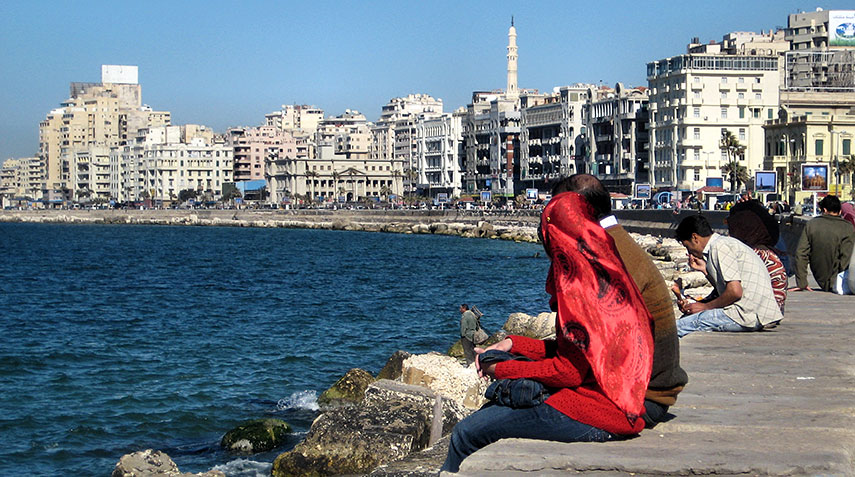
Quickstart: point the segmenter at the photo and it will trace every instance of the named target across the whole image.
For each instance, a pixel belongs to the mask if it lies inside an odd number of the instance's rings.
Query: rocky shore
[[[352,369],[318,398],[322,413],[315,421],[302,442],[276,459],[271,473],[275,477],[297,475],[309,476],[328,475],[423,476],[436,475],[445,457],[448,435],[455,424],[483,404],[487,383],[479,379],[473,366],[465,367],[461,364],[462,350],[458,341],[445,353],[434,352],[422,355],[412,355],[404,351],[395,351],[377,377],[362,369]],[[710,289],[702,273],[687,271],[685,250],[676,240],[632,233],[633,238],[650,254],[667,283],[681,277],[689,296],[706,295]],[[501,329],[487,343],[499,341],[510,333],[542,339],[554,336],[554,314],[544,312],[534,317],[520,312],[511,314]],[[410,224],[408,233],[445,233],[449,230],[466,231],[464,236],[491,237],[486,231],[493,230],[495,238],[501,238],[494,227],[478,226],[442,228],[438,225]],[[128,471],[127,460],[139,463],[142,457],[131,454],[123,457],[113,475],[129,477],[154,474]],[[226,446],[234,451],[247,453],[246,443],[260,441],[269,431],[262,429],[258,438],[243,434],[243,447]],[[366,230],[363,223],[360,228],[340,226],[341,230]],[[528,229],[522,236],[536,232]],[[153,451],[146,451],[150,461]],[[191,475],[166,473],[162,475]],[[199,476],[219,475],[208,473]]]

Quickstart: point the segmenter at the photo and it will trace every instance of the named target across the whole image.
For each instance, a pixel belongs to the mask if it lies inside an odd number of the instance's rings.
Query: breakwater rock
[[[239,453],[250,454],[271,450],[281,445],[291,431],[290,425],[279,419],[257,419],[246,422],[226,433],[221,440],[221,446],[233,452]]]
[[[111,477],[150,477],[154,476],[169,477],[226,477],[223,472],[213,470],[203,473],[182,473],[172,459],[166,454],[160,451],[148,449],[123,456],[119,461],[111,474]]]

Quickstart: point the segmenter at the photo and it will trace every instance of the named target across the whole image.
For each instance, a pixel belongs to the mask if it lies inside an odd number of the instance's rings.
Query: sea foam
[[[304,409],[314,411],[319,410],[317,399],[317,392],[313,390],[308,390],[294,393],[289,397],[280,399],[277,404],[277,410],[281,411],[291,409]]]
[[[238,459],[213,467],[213,470],[217,470],[223,472],[228,477],[268,477],[271,475],[272,463],[259,462],[246,459]]]

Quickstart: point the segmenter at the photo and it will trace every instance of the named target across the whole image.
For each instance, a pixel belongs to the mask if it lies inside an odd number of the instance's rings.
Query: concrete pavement
[[[541,475],[563,475],[570,472],[606,475],[841,475],[855,475],[855,307],[855,296],[839,296],[824,292],[790,292],[784,320],[776,329],[754,333],[695,333],[681,339],[681,360],[690,377],[690,382],[671,409],[672,419],[628,441],[597,444],[582,443],[566,444],[542,441],[515,439],[503,440],[487,447],[467,458],[461,466],[461,475],[475,476],[520,474]]]

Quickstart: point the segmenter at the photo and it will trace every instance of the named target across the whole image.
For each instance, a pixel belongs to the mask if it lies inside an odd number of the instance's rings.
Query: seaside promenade
[[[823,292],[790,292],[784,321],[776,329],[755,333],[695,333],[681,339],[681,361],[691,380],[671,410],[673,418],[631,440],[601,444],[577,443],[570,444],[520,439],[503,440],[478,451],[463,462],[459,475],[472,476],[499,475],[564,475],[571,473],[606,475],[819,475],[850,476],[855,474],[855,296],[840,296]]]

